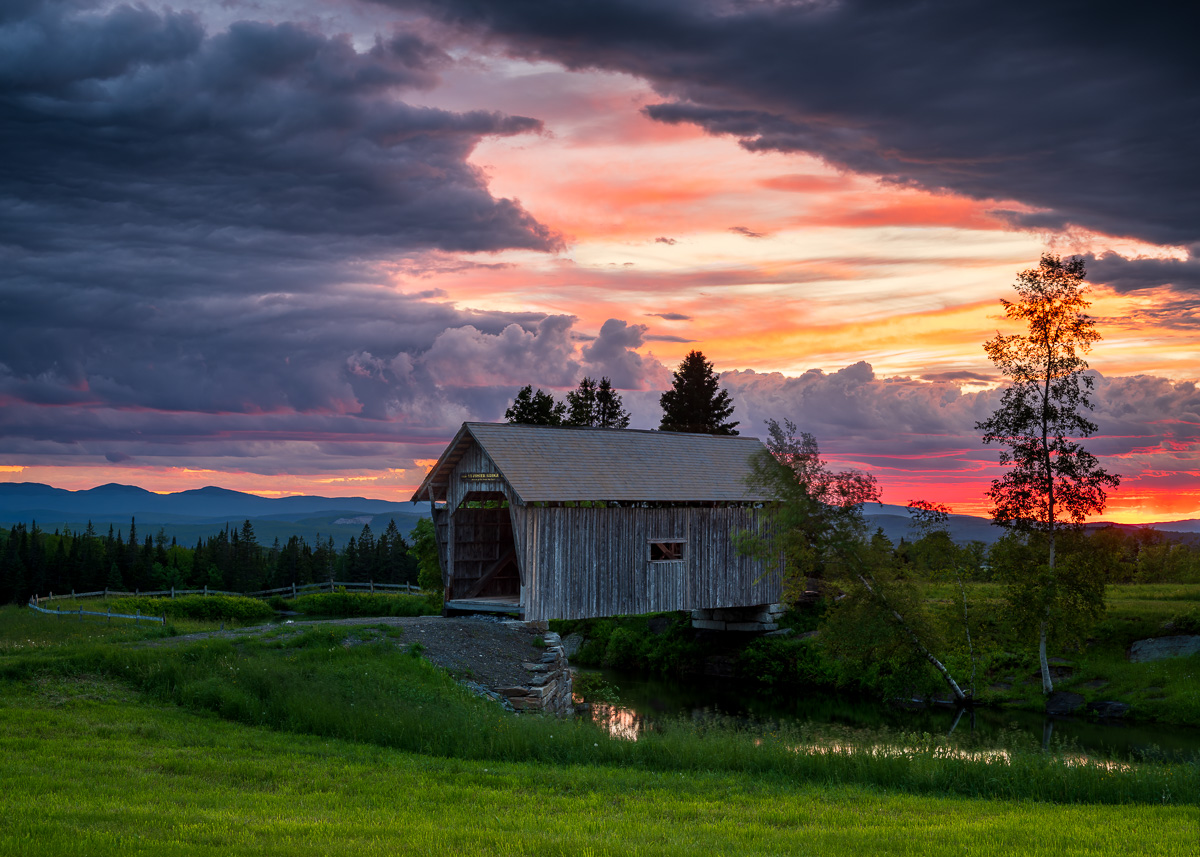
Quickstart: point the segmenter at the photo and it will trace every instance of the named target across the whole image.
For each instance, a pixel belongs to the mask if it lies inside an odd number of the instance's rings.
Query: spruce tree
[[[737,421],[727,421],[735,409],[727,391],[719,387],[719,376],[701,352],[692,350],[674,373],[673,387],[662,394],[660,402],[664,412],[659,430],[666,431],[723,435],[737,435]]]
[[[531,385],[527,385],[519,391],[512,405],[505,411],[505,419],[511,424],[546,425],[557,426],[563,424],[566,418],[566,404],[555,401],[552,395],[539,389],[534,393]]]
[[[573,426],[591,427],[596,425],[597,394],[597,385],[594,379],[585,376],[580,382],[577,389],[566,394],[568,409],[566,424]]]
[[[621,396],[613,389],[609,377],[602,377],[599,383],[589,377],[584,377],[576,390],[567,393],[568,412],[566,425],[605,428],[627,428],[630,420],[630,415],[624,410]]]

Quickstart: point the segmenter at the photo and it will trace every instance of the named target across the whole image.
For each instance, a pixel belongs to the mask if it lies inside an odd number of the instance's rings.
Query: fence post
[[[374,586],[373,579],[369,581],[370,590],[370,594],[374,595]]]
[[[294,581],[291,585],[292,593],[292,598],[295,599],[296,597],[296,585]]]
[[[106,607],[108,615],[107,620],[110,625],[111,623],[111,607],[110,605]]]
[[[136,613],[135,622],[140,622],[141,615],[140,612],[140,608],[136,608]]]
[[[72,587],[71,594],[71,599],[74,601],[76,597],[75,595],[75,591]]]
[[[107,599],[109,594],[109,591],[107,585],[104,590],[104,598]]]
[[[204,596],[208,596],[208,586],[209,585],[205,584],[204,589]]]
[[[176,586],[172,585],[171,590],[171,598],[174,599],[175,597],[175,587]]]

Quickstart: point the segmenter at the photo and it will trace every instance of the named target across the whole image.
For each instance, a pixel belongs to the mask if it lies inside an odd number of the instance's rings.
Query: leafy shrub
[[[601,672],[576,672],[573,676],[573,693],[588,702],[601,702],[611,704],[615,704],[620,701],[619,688],[608,681]]]
[[[174,598],[158,598],[145,596],[114,599],[111,603],[114,612],[133,614],[139,611],[144,615],[155,616],[166,616],[173,619],[185,619],[219,621],[261,622],[275,615],[270,606],[261,600],[238,596],[211,595],[207,596],[191,595]]]
[[[603,659],[603,666],[611,668],[632,670],[643,666],[639,651],[639,641],[637,636],[630,628],[618,627],[611,634]]]
[[[786,638],[766,637],[755,641],[740,652],[735,662],[738,673],[743,677],[771,687],[833,687],[837,682],[837,673],[834,665],[824,658],[820,648],[809,640],[790,640]]]
[[[365,617],[386,616],[405,617],[431,615],[439,615],[441,611],[440,599],[424,595],[387,595],[338,591],[331,593],[315,593],[300,596],[287,603],[290,608],[309,616],[342,617]]]
[[[1193,609],[1185,613],[1179,614],[1168,621],[1167,625],[1172,632],[1178,634],[1200,634],[1200,610]]]

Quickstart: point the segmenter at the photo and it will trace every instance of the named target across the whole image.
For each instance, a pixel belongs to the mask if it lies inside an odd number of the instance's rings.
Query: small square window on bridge
[[[649,561],[654,562],[669,562],[682,561],[684,557],[684,540],[670,540],[666,541],[649,541]]]

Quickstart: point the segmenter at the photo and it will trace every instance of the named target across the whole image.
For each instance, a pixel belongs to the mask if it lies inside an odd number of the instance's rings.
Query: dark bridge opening
[[[508,603],[515,609],[519,602],[521,581],[510,514],[506,498],[499,492],[470,492],[453,514],[454,550],[454,577],[450,582],[448,595],[450,601],[473,601],[477,599],[503,604]],[[467,605],[447,605],[447,609],[468,609]]]

